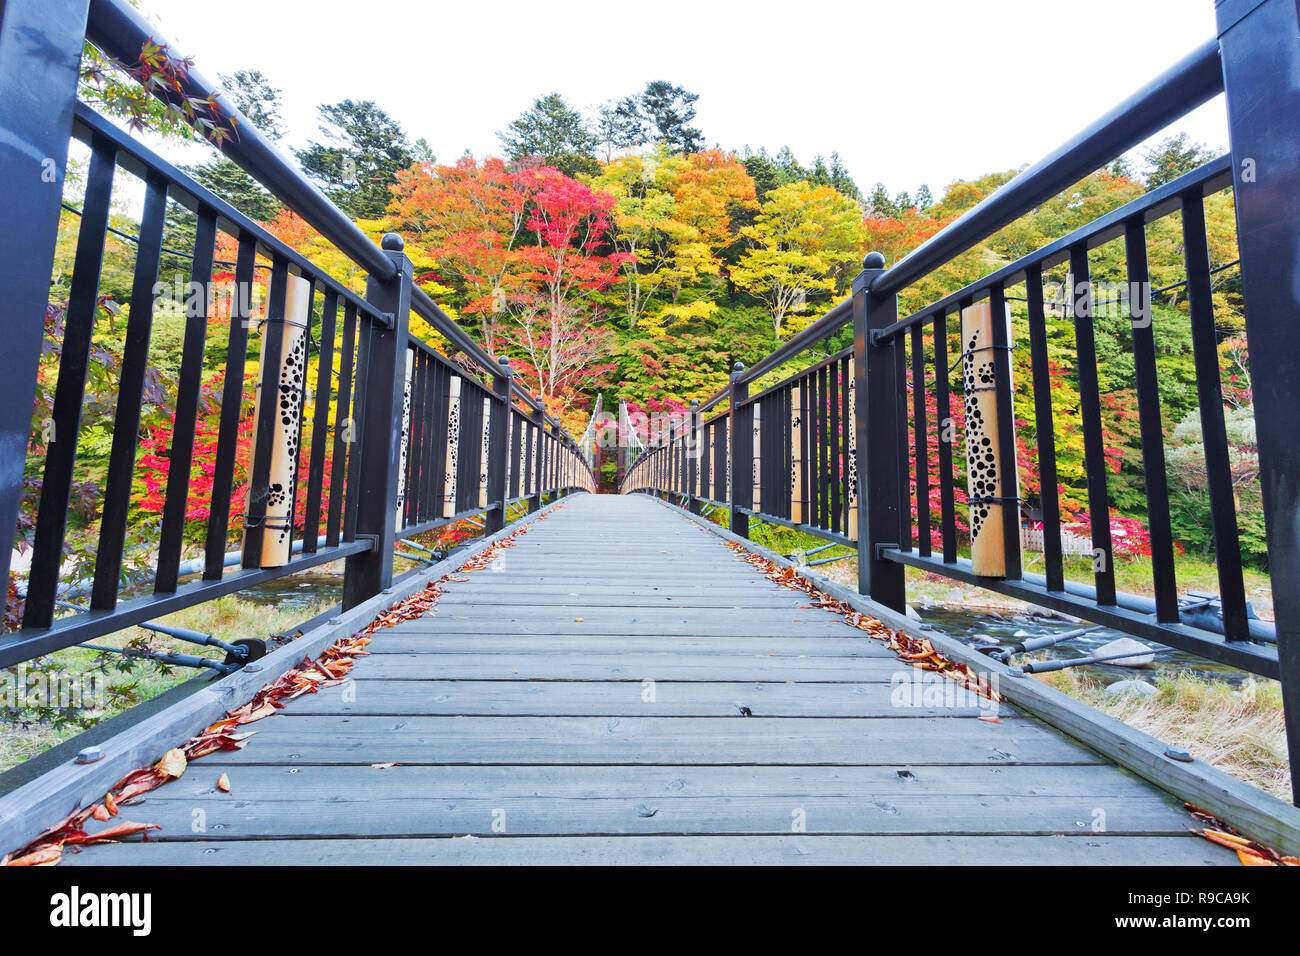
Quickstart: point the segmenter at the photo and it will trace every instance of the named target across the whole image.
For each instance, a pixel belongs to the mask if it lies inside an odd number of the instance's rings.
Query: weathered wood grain
[[[1235,863],[1233,853],[1185,833],[1189,819],[1177,801],[1020,710],[991,704],[896,659],[887,647],[797,592],[774,585],[717,538],[648,498],[579,496],[568,500],[484,568],[448,577],[433,615],[378,632],[346,682],[292,701],[283,712],[255,723],[245,747],[194,761],[183,777],[140,798],[130,814],[164,826],[148,844],[97,846],[64,857],[69,865],[121,864],[666,863],[1181,864]],[[221,772],[230,774],[231,794],[215,788]],[[912,691],[937,679],[938,697]]]
[[[268,841],[175,842],[93,847],[64,859],[71,865],[219,865],[267,866],[288,865],[673,865],[912,865],[933,866],[984,865],[1020,867],[1048,863],[1072,866],[1210,865],[1235,866],[1238,860],[1231,852],[1196,836],[1118,837],[1093,835],[1064,837],[982,836],[867,836],[802,834],[779,836],[700,836],[462,837],[430,839],[351,839]]]
[[[972,718],[882,718],[866,720],[835,718],[516,717],[451,717],[299,716],[288,712],[257,722],[258,733],[243,750],[216,753],[206,759],[213,764],[278,763],[291,764],[458,763],[755,764],[845,764],[1096,763],[1100,760],[1087,749],[1031,721],[1020,719],[992,724]]]

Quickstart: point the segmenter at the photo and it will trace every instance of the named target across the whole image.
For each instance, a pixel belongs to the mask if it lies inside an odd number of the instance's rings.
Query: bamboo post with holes
[[[993,317],[990,301],[984,300],[965,307],[961,313],[963,377],[966,421],[967,490],[970,502],[971,553],[972,569],[976,575],[1005,578],[1008,568],[1006,520],[1017,511],[1005,507],[1005,501],[1018,499],[1018,479],[1014,461],[1003,462],[997,399],[996,375],[998,358],[995,351],[993,321],[1007,321],[1006,315]]]
[[[282,340],[278,356],[268,354],[269,336],[263,333],[259,366],[269,361],[279,365],[276,392],[267,396],[263,389],[264,378],[259,374],[255,395],[255,420],[260,420],[266,402],[272,402],[273,428],[271,432],[270,473],[264,492],[265,512],[258,523],[245,522],[243,548],[250,551],[250,536],[260,537],[260,568],[283,567],[290,559],[294,504],[293,499],[298,461],[299,424],[303,408],[308,332],[312,291],[311,283],[300,277],[286,273]],[[249,460],[254,460],[257,454],[255,433]],[[251,488],[246,501],[252,501],[257,490]]]

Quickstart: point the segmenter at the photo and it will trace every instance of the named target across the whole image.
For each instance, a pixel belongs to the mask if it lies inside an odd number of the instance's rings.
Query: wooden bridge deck
[[[449,582],[433,616],[380,631],[352,673],[354,700],[337,687],[295,700],[282,713],[258,722],[245,749],[201,758],[179,779],[147,795],[128,816],[163,826],[145,843],[94,846],[63,858],[67,864],[514,863],[1236,863],[1234,854],[1186,832],[1191,819],[1177,801],[1049,727],[1002,704],[1000,723],[978,720],[978,709],[896,707],[891,702],[893,674],[912,672],[886,648],[828,611],[809,609],[806,595],[774,585],[712,535],[646,497],[573,497],[502,553],[504,568],[475,571]],[[232,793],[215,788],[220,773],[228,773]]]

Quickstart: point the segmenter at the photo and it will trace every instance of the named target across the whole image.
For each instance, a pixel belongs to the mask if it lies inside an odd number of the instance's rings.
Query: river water
[[[1020,614],[1002,614],[980,613],[948,607],[933,607],[921,612],[923,623],[932,625],[936,630],[972,646],[988,643],[980,638],[992,638],[1003,646],[1010,646],[1027,637],[1047,636],[1090,626],[1086,624]],[[1203,677],[1214,677],[1236,685],[1251,676],[1246,672],[1180,651],[1137,639],[1157,653],[1151,667],[1138,669],[1122,667],[1110,664],[1084,665],[1078,668],[1089,676],[1106,683],[1133,677],[1153,677],[1161,673],[1189,671]],[[1101,629],[1031,654],[1012,658],[1013,666],[1027,657],[1057,659],[1082,657],[1105,644],[1127,635],[1111,629]]]

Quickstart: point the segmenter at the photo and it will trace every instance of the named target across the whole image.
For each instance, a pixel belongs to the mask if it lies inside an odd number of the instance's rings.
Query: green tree
[[[698,95],[662,80],[648,82],[639,99],[639,104],[649,130],[655,139],[666,144],[671,153],[693,153],[703,148],[703,137],[701,131],[688,125],[696,117],[696,110],[693,104],[699,99]]]
[[[310,142],[306,149],[295,151],[304,170],[320,183],[333,201],[355,218],[372,219],[382,216],[390,198],[390,188],[396,181],[397,172],[409,168],[415,160],[413,149],[399,123],[372,101],[357,101],[348,99],[338,103],[318,106],[322,130],[328,141],[324,143]]]
[[[579,112],[570,107],[558,93],[552,93],[536,100],[532,107],[511,123],[506,131],[498,134],[509,158],[517,162],[527,160],[558,169],[568,175],[598,172],[599,165],[594,154],[598,139]]]
[[[1148,168],[1145,178],[1147,189],[1153,189],[1191,171],[1214,157],[1216,153],[1203,144],[1192,142],[1184,131],[1174,136],[1168,137],[1146,152],[1145,157]]]

